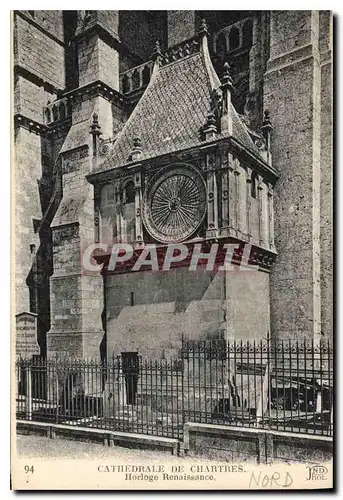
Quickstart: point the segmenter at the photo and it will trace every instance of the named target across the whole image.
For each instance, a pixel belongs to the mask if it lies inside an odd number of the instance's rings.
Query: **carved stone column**
[[[207,238],[214,238],[218,237],[218,194],[216,174],[216,157],[215,153],[210,153],[206,155],[207,186],[207,222],[208,220],[206,235]]]
[[[228,159],[229,163],[228,164],[228,171],[229,193],[229,232],[231,236],[236,236],[236,225],[237,227],[236,220],[237,222],[236,213],[236,191],[235,168],[235,164],[236,160],[229,153]]]
[[[238,167],[239,171],[239,175],[237,179],[238,183],[238,202],[237,206],[238,212],[238,225],[237,229],[238,229],[241,236],[246,239],[248,231],[247,226],[247,202],[246,179],[246,169],[243,165],[239,164]]]
[[[269,226],[268,230],[269,236],[269,244],[270,250],[275,251],[276,251],[274,237],[274,217],[273,196],[273,185],[269,183],[268,184],[268,211],[269,219],[268,217]]]
[[[229,218],[229,166],[230,156],[228,152],[223,152],[221,158],[221,172],[220,170],[221,178],[221,235],[228,236]]]
[[[257,191],[258,200],[258,204],[259,208],[258,207],[259,217],[259,243],[261,246],[265,246],[265,243],[263,237],[263,197],[262,193],[263,189],[263,178],[260,176],[258,176]]]
[[[101,237],[101,222],[100,224],[101,218],[100,210],[101,198],[101,191],[98,185],[94,187],[94,240],[97,244],[100,241]]]
[[[118,180],[115,184],[115,195],[116,215],[117,235],[117,241],[121,243],[122,233],[122,226],[121,205],[121,200],[120,183]]]
[[[252,170],[250,167],[246,167],[246,233],[248,237],[248,238],[250,242],[252,237],[250,224],[251,224],[250,220],[251,202],[251,196]]]
[[[268,221],[269,217],[267,208],[266,187],[267,187],[263,180],[262,176],[258,176],[258,189],[259,211],[259,241],[261,246],[267,248],[269,247],[268,236],[268,226],[269,222]]]
[[[239,163],[237,159],[235,159],[233,164],[234,184],[234,200],[233,198],[234,206],[234,215],[233,226],[235,230],[236,236],[240,225],[239,211],[240,203],[240,191],[239,186],[240,180],[239,175],[240,177]]]
[[[134,176],[135,196],[135,246],[139,247],[143,245],[143,229],[141,212],[142,198],[142,177],[141,172],[136,172]]]

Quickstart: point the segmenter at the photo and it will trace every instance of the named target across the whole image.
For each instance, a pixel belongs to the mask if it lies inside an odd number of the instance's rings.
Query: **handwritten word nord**
[[[293,484],[293,480],[289,472],[280,473],[278,472],[274,472],[271,474],[267,474],[260,471],[257,476],[253,471],[250,477],[249,488],[271,488],[269,489],[288,488]]]

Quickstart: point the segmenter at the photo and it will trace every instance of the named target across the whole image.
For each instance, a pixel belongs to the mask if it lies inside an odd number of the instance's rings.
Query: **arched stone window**
[[[150,71],[150,67],[149,66],[145,66],[142,73],[143,85],[147,85],[149,83],[151,75]]]
[[[53,121],[57,121],[58,119],[58,110],[57,106],[53,106],[52,110],[53,120]]]
[[[231,28],[229,35],[229,50],[231,51],[238,48],[240,44],[240,36],[238,28],[234,26],[234,27]]]
[[[64,102],[62,101],[59,106],[59,117],[60,119],[64,119],[66,116],[66,110]]]
[[[257,172],[252,172],[251,179],[251,197],[256,199],[257,197],[257,191],[258,177],[256,173]]]
[[[72,104],[71,100],[68,99],[67,102],[67,114],[68,116],[71,115],[72,111]]]
[[[125,242],[131,242],[135,240],[135,190],[133,181],[128,181],[124,186],[122,192],[122,240]]]
[[[115,237],[117,233],[116,224],[116,208],[115,191],[113,183],[104,185],[101,191],[100,207],[101,223],[101,241],[111,243]]]
[[[140,75],[138,71],[136,70],[135,70],[132,75],[132,90],[137,89],[140,87]]]
[[[224,56],[227,50],[226,38],[224,34],[225,33],[220,33],[218,36],[216,43],[216,51],[218,56]]]
[[[44,113],[45,117],[45,121],[47,125],[48,124],[51,122],[51,113],[49,108],[46,108]]]
[[[106,206],[110,206],[114,204],[115,200],[115,196],[114,185],[111,183],[104,186],[102,192],[102,198]]]
[[[135,194],[134,185],[133,181],[129,181],[125,186],[124,190],[123,191],[123,202],[124,204],[133,203],[135,200]]]
[[[244,25],[243,28],[243,42],[244,46],[249,46],[252,44],[253,32],[253,25],[251,20],[247,20]]]
[[[127,74],[124,74],[124,75],[122,79],[122,90],[124,94],[130,92],[130,82],[129,78]]]

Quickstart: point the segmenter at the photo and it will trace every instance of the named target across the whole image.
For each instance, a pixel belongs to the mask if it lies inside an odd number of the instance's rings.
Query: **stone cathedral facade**
[[[302,340],[332,337],[332,19],[329,11],[15,11],[13,17],[15,196],[15,267],[17,324],[23,312],[34,319],[40,355],[101,358],[132,351],[149,356],[168,356],[176,353],[182,337],[193,339],[222,338],[243,340],[273,338]],[[169,243],[185,243],[190,250],[197,244],[205,254],[214,245],[237,244],[231,272],[208,271],[205,264],[192,271],[182,264],[167,271],[135,270],[129,264],[119,271],[107,269],[110,256],[105,252],[96,259],[103,264],[102,272],[87,272],[82,265],[82,256],[91,243],[129,243],[139,256],[150,243],[163,250]],[[249,249],[248,260],[255,270],[242,272],[239,264],[245,249]]]

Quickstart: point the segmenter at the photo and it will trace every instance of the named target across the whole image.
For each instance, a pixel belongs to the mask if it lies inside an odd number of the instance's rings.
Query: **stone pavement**
[[[63,458],[70,459],[92,459],[96,458],[103,459],[122,460],[135,462],[150,459],[174,460],[178,461],[183,460],[190,460],[193,462],[203,462],[204,459],[192,457],[180,458],[162,451],[151,450],[131,449],[117,446],[109,447],[94,443],[60,439],[50,439],[45,437],[30,435],[17,435],[17,449],[19,457],[42,458],[46,458],[50,459],[54,458],[59,459]],[[212,461],[206,458],[206,461]]]

